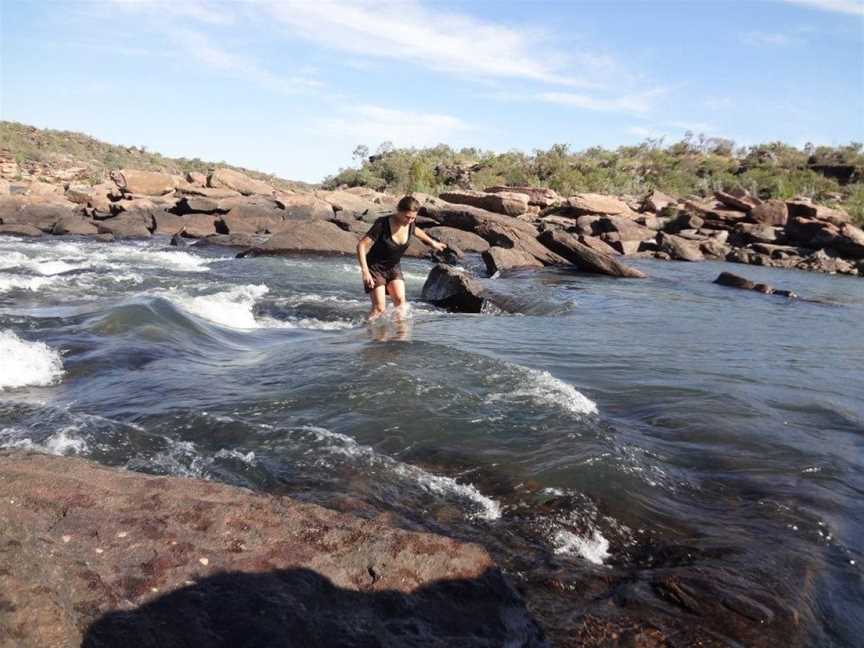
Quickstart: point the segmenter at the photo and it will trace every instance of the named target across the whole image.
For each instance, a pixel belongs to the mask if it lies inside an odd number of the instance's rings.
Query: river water
[[[553,642],[565,646],[589,618],[660,627],[679,645],[702,639],[725,645],[858,645],[864,630],[861,560],[864,549],[864,280],[718,263],[693,264],[635,261],[648,280],[618,280],[557,269],[519,272],[486,283],[519,303],[522,314],[453,315],[416,302],[430,263],[403,261],[409,297],[415,301],[407,319],[387,315],[371,327],[363,321],[368,305],[351,258],[235,258],[229,249],[170,249],[163,240],[106,244],[69,238],[30,241],[0,237],[0,445],[78,455],[148,473],[201,477],[283,494],[365,516],[386,516],[400,526],[443,533],[484,544],[524,595]],[[723,269],[794,291],[807,299],[795,301],[721,287],[710,282]]]

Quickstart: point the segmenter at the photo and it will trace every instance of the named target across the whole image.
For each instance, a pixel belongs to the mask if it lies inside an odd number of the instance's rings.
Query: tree
[[[362,165],[366,160],[369,156],[369,150],[368,146],[364,145],[357,145],[352,153],[352,157],[357,160],[358,164]]]

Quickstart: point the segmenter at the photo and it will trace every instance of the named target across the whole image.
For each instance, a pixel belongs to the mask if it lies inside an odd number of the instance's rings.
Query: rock
[[[677,236],[692,241],[696,241],[701,242],[707,240],[709,237],[705,234],[700,233],[700,231],[696,229],[683,229],[677,233]]]
[[[493,186],[484,190],[488,193],[514,193],[528,195],[528,204],[534,206],[544,209],[557,204],[561,202],[561,198],[554,190],[546,188],[525,186],[515,186],[511,187],[505,186]]]
[[[715,239],[710,239],[699,243],[699,251],[707,258],[719,260],[724,260],[727,256],[731,248],[722,241]]]
[[[831,274],[850,274],[857,269],[855,265],[841,258],[833,256],[824,250],[819,249],[801,260],[795,267],[803,270],[823,272]]]
[[[371,194],[362,195],[349,191],[330,191],[320,190],[314,192],[314,196],[328,203],[336,213],[345,212],[350,215],[360,216],[365,215],[371,215],[373,219],[391,213],[395,210],[397,201],[395,197],[372,191]]]
[[[176,180],[172,175],[160,172],[128,169],[110,172],[111,178],[124,193],[129,193],[158,196],[173,192],[176,186]]]
[[[755,223],[773,226],[785,226],[788,220],[788,211],[787,204],[781,200],[772,199],[755,206],[748,212],[748,220]]]
[[[115,239],[136,238],[149,238],[152,232],[156,229],[156,225],[152,212],[148,210],[147,211],[127,212],[113,218],[99,221],[96,221],[96,226],[99,233],[107,233],[112,235]]]
[[[55,202],[45,203],[31,203],[28,198],[21,198],[14,195],[0,201],[0,222],[7,225],[12,224],[30,225],[39,229],[46,233],[50,233],[59,220],[81,216],[81,211],[78,205],[64,201],[60,203]]]
[[[172,211],[179,215],[194,213],[214,214],[223,211],[220,207],[219,202],[215,199],[199,196],[186,195],[181,197],[177,202]]]
[[[681,211],[664,226],[663,231],[670,233],[675,234],[688,229],[696,230],[702,227],[706,221],[703,218],[695,214],[685,211]]]
[[[364,519],[285,498],[202,480],[153,476],[102,466],[80,459],[17,452],[0,454],[0,518],[3,522],[0,570],[2,581],[4,643],[22,648],[104,648],[111,645],[144,648],[178,648],[182,646],[420,646],[544,646],[543,632],[483,548],[443,536],[402,530],[376,519]]]
[[[435,226],[425,230],[427,234],[439,241],[446,244],[455,246],[465,252],[469,252],[482,253],[490,248],[490,244],[480,236],[470,232],[450,227],[442,226]]]
[[[778,290],[765,284],[758,284],[732,273],[722,271],[713,283],[730,287],[747,290],[751,290],[765,294],[774,294],[791,298],[797,298],[796,293],[786,290]]]
[[[784,231],[780,228],[776,228],[768,225],[745,223],[739,223],[735,229],[729,240],[732,245],[745,245],[751,243],[766,243],[771,244],[777,242],[778,238],[778,234]]]
[[[71,216],[59,219],[55,224],[51,232],[54,235],[76,235],[93,236],[99,233],[99,231],[95,224],[91,221],[81,217]]]
[[[466,190],[455,192],[442,192],[439,197],[448,203],[468,205],[496,213],[512,216],[517,216],[527,211],[529,198],[526,194],[507,192],[488,193]]]
[[[615,256],[622,254],[619,250],[597,237],[580,235],[578,238],[579,242],[601,254]]]
[[[463,271],[458,270],[448,265],[437,264],[432,269],[427,277],[421,292],[421,300],[455,312],[481,313],[487,300],[483,296],[483,288],[478,282],[470,277]]]
[[[64,194],[67,200],[81,205],[90,207],[104,213],[109,213],[112,198],[119,198],[116,192],[117,188],[113,183],[105,183],[93,186],[85,185],[70,185]]]
[[[275,210],[266,208],[250,206],[240,206],[232,208],[227,214],[216,217],[216,228],[218,232],[223,234],[236,233],[274,233],[280,230],[285,224],[281,210]]]
[[[838,226],[823,220],[808,218],[796,215],[789,218],[783,231],[786,239],[813,248],[819,248],[831,243],[839,234],[841,230]]]
[[[857,259],[864,258],[864,231],[848,223],[841,226],[839,233],[834,239],[830,246],[845,257],[849,257]]]
[[[187,238],[202,238],[218,233],[217,221],[220,217],[215,215],[201,214],[189,214],[181,216],[162,210],[156,210],[152,212],[155,223],[154,235],[173,235],[178,233]]]
[[[597,273],[620,277],[641,278],[645,277],[644,273],[626,265],[611,256],[598,252],[579,242],[576,237],[566,232],[549,230],[540,234],[539,241],[557,254],[566,259],[582,271]]]
[[[641,243],[641,241],[635,240],[620,240],[611,243],[611,246],[619,253],[623,255],[632,255],[639,251]]]
[[[610,233],[614,232],[618,235],[617,240],[640,241],[654,238],[657,232],[638,224],[633,220],[629,218],[621,216],[600,216],[591,225],[593,233],[597,234]]]
[[[667,225],[669,221],[665,219],[661,219],[650,213],[645,213],[638,216],[634,219],[636,223],[654,231],[658,231],[662,229]]]
[[[345,231],[333,223],[322,220],[286,222],[283,229],[272,236],[262,245],[253,248],[243,256],[282,255],[302,253],[319,254],[337,254],[352,255],[356,254],[356,247],[359,237]]]
[[[534,256],[521,250],[504,248],[496,246],[492,246],[481,254],[485,263],[488,275],[493,276],[498,272],[521,267],[543,267],[543,264],[538,261]]]
[[[571,229],[574,225],[573,219],[568,217],[554,214],[539,217],[537,223],[543,232],[547,229]],[[590,217],[581,217],[584,218],[592,218]]]
[[[668,254],[673,259],[692,262],[704,260],[704,256],[699,249],[698,245],[685,239],[666,233],[662,232],[657,235],[657,240],[660,250]]]
[[[567,198],[555,209],[559,212],[570,216],[591,215],[619,215],[630,216],[634,213],[624,201],[614,197],[591,193],[581,193]]]
[[[55,197],[59,198],[63,194],[64,190],[62,186],[57,184],[35,180],[29,183],[24,193],[31,196],[42,196]]]
[[[203,173],[194,171],[191,171],[186,173],[186,181],[191,185],[195,187],[206,187],[207,180],[207,176]]]
[[[281,208],[285,210],[285,215],[287,219],[298,220],[306,220],[315,219],[330,220],[334,215],[333,205],[311,194],[282,194],[276,197],[276,204]]]
[[[676,200],[670,196],[657,190],[652,190],[642,201],[640,212],[641,211],[645,212],[660,213],[665,207],[676,204]]]
[[[343,211],[339,211],[333,217],[328,220],[347,232],[351,232],[360,237],[366,233],[370,228],[370,223],[366,221],[357,218],[350,214]]]
[[[808,201],[800,200],[787,201],[788,215],[790,219],[795,218],[814,219],[829,222],[838,226],[850,222],[850,216],[842,211],[818,205],[814,205]]]
[[[749,212],[762,202],[757,198],[754,198],[746,194],[739,196],[721,191],[714,191],[715,198],[721,203],[732,209],[745,212]]]
[[[43,231],[35,226],[23,223],[15,223],[11,224],[0,224],[0,235],[11,235],[29,237],[37,237],[42,235]]]
[[[207,185],[212,188],[217,188],[230,189],[245,195],[261,194],[266,195],[271,195],[274,190],[272,186],[265,182],[253,179],[241,172],[226,168],[217,168],[207,177]]]
[[[240,193],[231,189],[223,188],[199,187],[191,185],[178,187],[176,191],[177,195],[197,196],[207,198],[218,201],[220,200],[241,197]]]
[[[205,237],[199,238],[191,244],[196,248],[203,247],[217,246],[224,247],[249,248],[257,246],[264,242],[263,237],[242,233],[234,233],[230,234],[211,234]]]

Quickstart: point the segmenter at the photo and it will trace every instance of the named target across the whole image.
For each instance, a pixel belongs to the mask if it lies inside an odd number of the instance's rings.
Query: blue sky
[[[807,142],[835,145],[864,140],[864,0],[663,1],[475,2],[275,0],[238,2],[131,0],[77,2],[0,0],[0,117],[48,128],[82,131],[115,144],[140,145],[167,155],[226,161],[299,180],[316,181],[350,164],[355,145],[427,146],[443,142],[455,147],[530,151],[563,142],[575,149],[637,143],[648,137],[676,141],[688,130],[745,144],[780,140],[800,146]]]

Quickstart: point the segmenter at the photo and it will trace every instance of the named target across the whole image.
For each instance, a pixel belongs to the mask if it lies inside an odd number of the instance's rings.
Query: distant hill
[[[95,184],[108,179],[108,173],[113,169],[129,168],[158,171],[181,175],[193,171],[205,173],[217,167],[225,167],[240,171],[255,179],[262,180],[280,189],[305,190],[313,189],[313,185],[286,179],[222,162],[203,161],[197,158],[169,158],[155,152],[149,152],[143,147],[113,145],[98,140],[88,135],[76,132],[37,128],[16,122],[0,121],[0,158],[12,159],[23,169],[44,173],[49,176],[54,176],[56,171],[72,171],[62,175]]]

